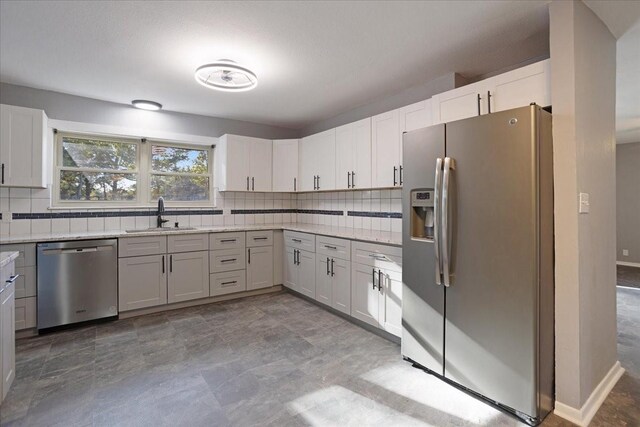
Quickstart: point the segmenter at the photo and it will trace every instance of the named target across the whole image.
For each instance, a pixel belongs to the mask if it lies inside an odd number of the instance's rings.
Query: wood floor
[[[511,426],[522,425],[516,420],[417,369],[402,360],[398,346],[291,294],[279,293],[113,322],[19,341],[17,347],[17,378],[0,411],[1,425],[60,426],[266,426],[367,426]],[[627,371],[596,416],[594,426],[633,425],[640,419],[639,362],[640,291],[622,289],[618,291],[620,320],[620,358]],[[544,426],[570,425],[552,414],[545,421]]]

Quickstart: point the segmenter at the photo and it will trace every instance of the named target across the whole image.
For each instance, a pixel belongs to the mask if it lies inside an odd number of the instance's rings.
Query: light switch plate
[[[623,249],[622,251],[622,255],[625,256],[629,256],[629,252],[628,249]]]
[[[589,199],[589,194],[587,193],[580,193],[579,196],[579,213],[583,213],[584,214],[589,213],[589,206],[590,208]]]

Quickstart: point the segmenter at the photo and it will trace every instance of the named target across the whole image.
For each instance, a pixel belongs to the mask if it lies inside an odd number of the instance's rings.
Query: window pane
[[[63,139],[63,156],[62,163],[64,167],[92,168],[122,170],[135,170],[137,159],[137,144],[123,142],[103,141],[97,139],[69,137],[64,136]]]
[[[161,195],[165,200],[178,201],[201,201],[209,199],[209,176],[203,176],[194,177],[188,176],[180,176],[152,175],[151,182],[151,196],[152,200],[157,200]]]
[[[152,148],[152,170],[159,172],[174,172],[204,174],[208,174],[208,154],[207,150],[200,150],[194,149],[159,146],[154,145]]]
[[[137,178],[136,174],[101,173],[70,171],[61,171],[60,180],[60,200],[75,201],[134,201],[136,198],[136,192]]]

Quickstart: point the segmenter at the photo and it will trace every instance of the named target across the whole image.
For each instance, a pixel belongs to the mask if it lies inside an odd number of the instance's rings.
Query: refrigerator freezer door
[[[446,124],[446,155],[455,161],[450,189],[451,207],[451,284],[446,290],[445,355],[445,376],[454,381],[490,399],[531,416],[537,416],[536,376],[537,350],[537,258],[538,254],[537,145],[535,138],[535,107],[525,107]]]
[[[438,125],[405,133],[403,139],[403,154],[404,178],[402,199],[403,203],[403,256],[402,355],[439,374],[443,374],[443,358],[444,286],[436,284],[436,257],[433,239],[412,238],[411,211],[412,190],[435,190],[435,169],[437,158],[443,158],[445,145],[445,125]]]

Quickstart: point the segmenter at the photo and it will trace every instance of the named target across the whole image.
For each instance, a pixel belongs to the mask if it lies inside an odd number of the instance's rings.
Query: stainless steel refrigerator
[[[539,423],[553,408],[554,337],[553,324],[553,196],[551,115],[536,105],[524,107],[433,126],[405,133],[403,139],[404,182],[403,187],[403,265],[402,352],[404,358],[440,377],[514,414],[530,424]]]

